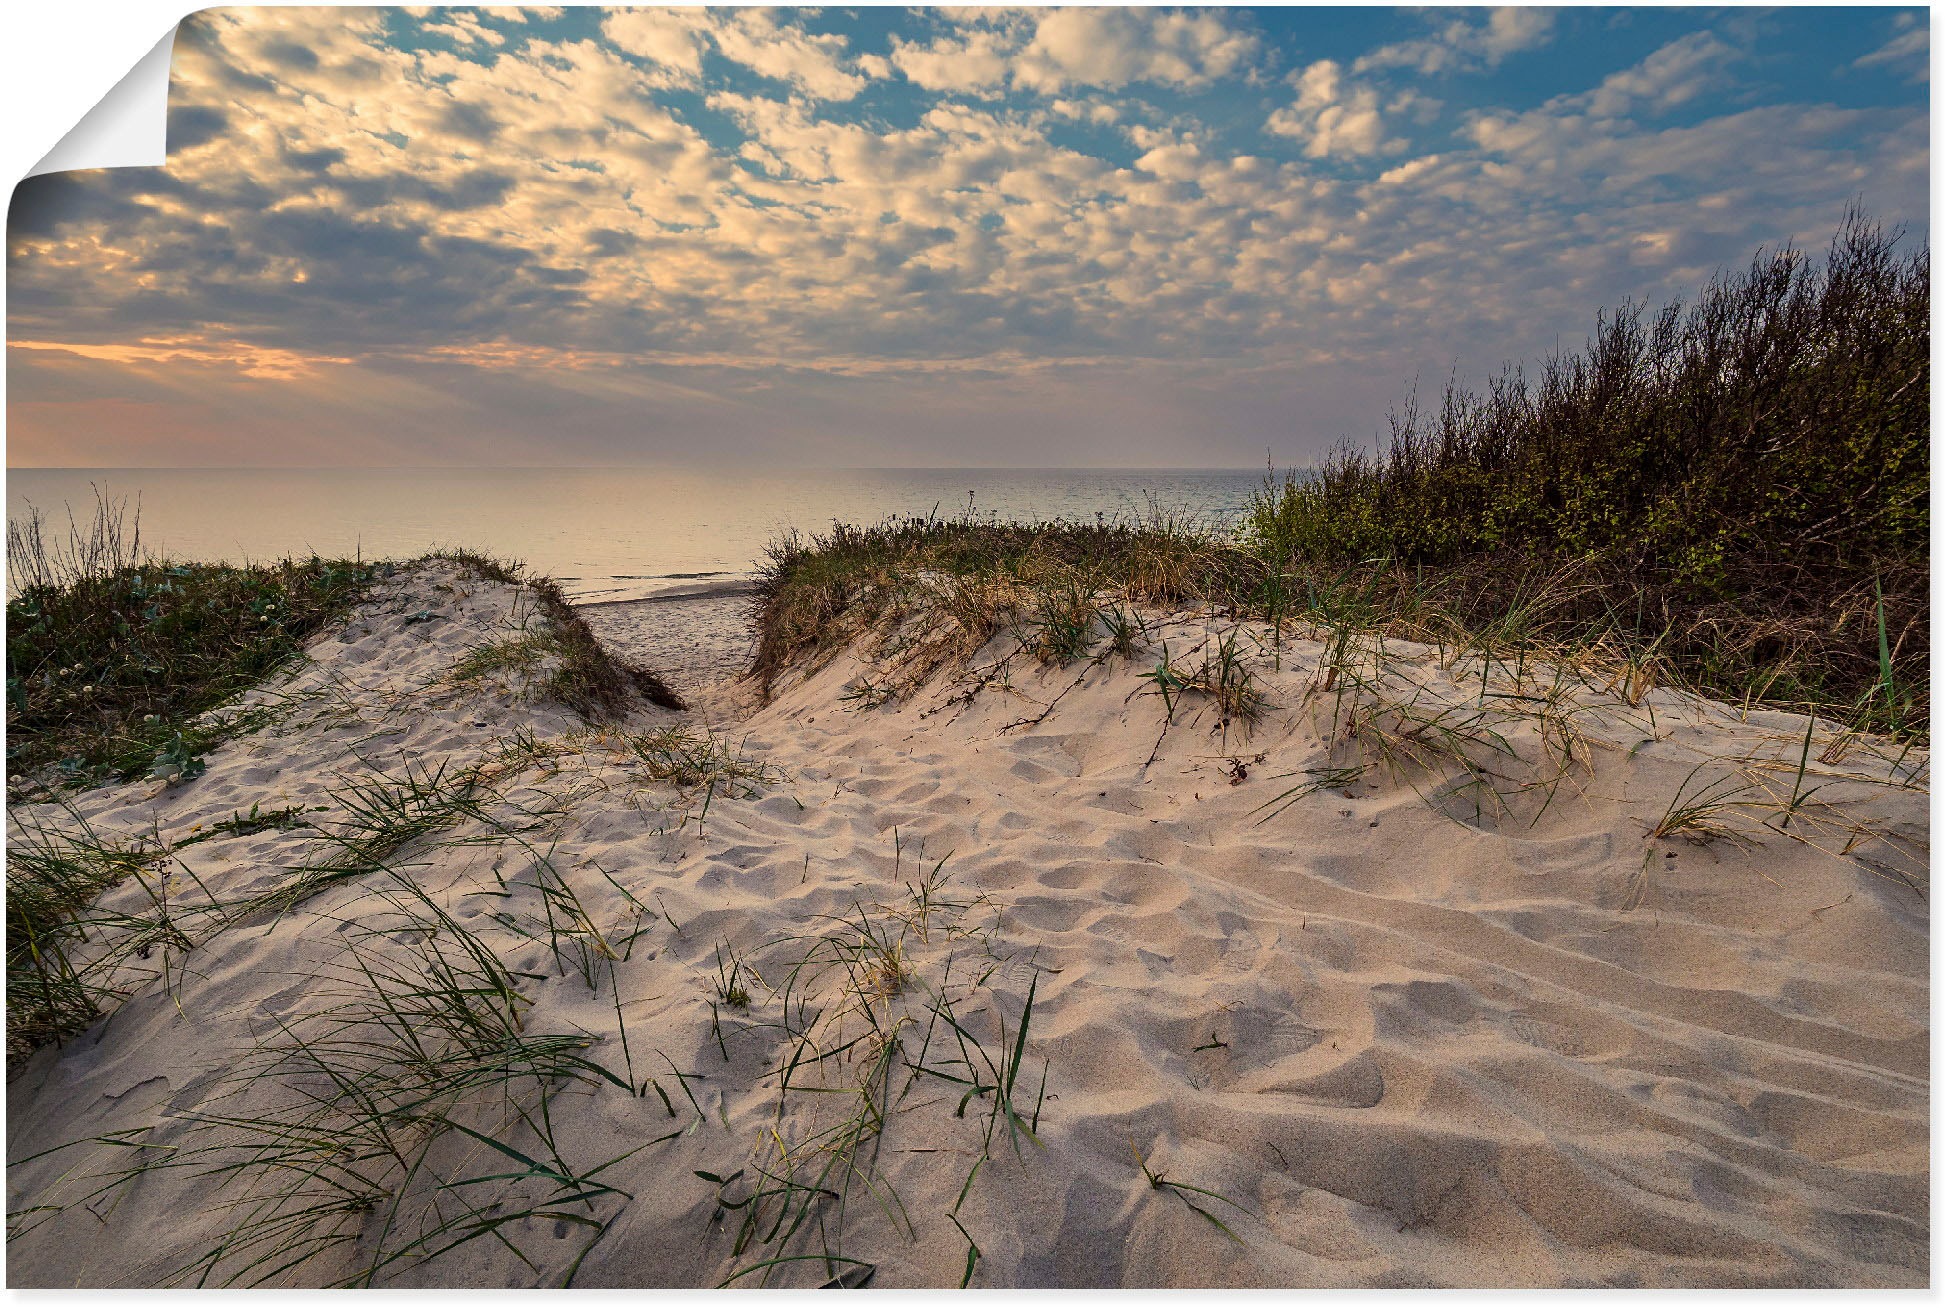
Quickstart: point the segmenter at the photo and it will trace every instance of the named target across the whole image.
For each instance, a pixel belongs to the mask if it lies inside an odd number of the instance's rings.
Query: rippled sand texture
[[[547,1105],[562,1165],[601,1184],[428,1260],[386,1263],[383,1284],[578,1285],[820,1283],[870,1267],[873,1286],[956,1285],[996,1286],[1923,1285],[1928,1280],[1928,828],[1921,758],[1815,729],[1802,782],[1804,722],[1652,690],[1638,702],[1547,670],[1449,666],[1421,646],[1352,649],[1331,678],[1324,643],[1291,638],[1246,655],[1268,707],[1252,730],[1188,691],[1167,712],[1147,673],[1165,648],[1184,667],[1227,628],[1190,615],[1155,621],[1140,656],[1043,669],[1001,638],[964,673],[870,708],[877,670],[848,653],[713,737],[717,773],[669,771],[629,742],[678,719],[646,708],[623,732],[591,733],[521,690],[442,682],[464,650],[520,622],[519,592],[432,570],[403,578],[283,689],[290,717],[211,756],[207,776],[166,790],[89,791],[80,807],[97,829],[177,839],[253,804],[315,806],[320,827],[340,819],[347,778],[487,759],[479,810],[388,857],[517,975],[521,1032],[580,1034],[586,1057],[625,1081],[566,1080]],[[290,1114],[304,1079],[288,1069],[224,1100],[249,1053],[348,994],[344,952],[418,949],[386,872],[368,872],[279,911],[217,926],[102,1025],[16,1070],[10,1082],[10,1207],[19,1212],[8,1267],[15,1285],[156,1284],[237,1235],[236,1193],[265,1179],[153,1171],[82,1208],[83,1175],[127,1162],[104,1145],[20,1162],[65,1140],[143,1128],[157,1148],[217,1138],[223,1103]],[[427,1180],[522,1174],[513,1155],[451,1130],[418,1174],[384,1173],[388,1201],[344,1219],[349,1237],[272,1279],[299,1285],[350,1279],[467,1200],[513,1187],[499,1214],[534,1206],[540,1172],[426,1196]],[[190,844],[176,854],[184,901],[273,889],[319,851],[317,831],[269,831]],[[471,1129],[554,1169],[506,1097],[480,1091],[454,1111]],[[1658,838],[1650,831],[1716,777],[1734,777],[1733,803]],[[795,1237],[764,1243],[779,1204],[763,1177],[808,1185]],[[399,615],[430,605],[443,619],[406,626]]]

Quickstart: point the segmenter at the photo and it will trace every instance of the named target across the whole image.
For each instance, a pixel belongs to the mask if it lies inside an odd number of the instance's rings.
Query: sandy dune
[[[303,1285],[357,1278],[376,1263],[382,1284],[584,1285],[818,1283],[871,1266],[874,1286],[957,1285],[995,1286],[1924,1285],[1928,1279],[1928,835],[1923,758],[1816,728],[1801,781],[1805,721],[1649,690],[1638,703],[1549,669],[1446,665],[1423,647],[1351,648],[1248,632],[1246,663],[1268,704],[1252,729],[1187,691],[1168,710],[1146,674],[1161,654],[1190,665],[1225,628],[1193,615],[1155,619],[1142,654],[1043,669],[1004,638],[906,700],[869,707],[880,670],[849,652],[755,708],[745,687],[704,697],[715,735],[690,722],[681,767],[639,742],[684,719],[654,710],[598,733],[506,684],[448,682],[464,651],[521,629],[524,594],[437,567],[404,575],[264,700],[284,716],[218,751],[195,781],[86,792],[77,805],[97,834],[177,843],[241,811],[302,806],[316,826],[205,839],[176,850],[166,886],[191,950],[156,949],[112,1018],[15,1069],[8,1084],[12,1284],[149,1285],[179,1274]],[[373,1199],[333,1218],[347,1237],[284,1271],[252,1230],[294,1175],[263,1166],[269,1120],[357,1140],[356,1115],[287,1045],[345,1014],[369,1068],[394,1057],[355,960],[419,967],[445,931],[486,943],[516,983],[519,1038],[555,1033],[608,1074],[558,1077],[539,1119],[537,1084],[476,1086],[453,1099],[417,1170],[369,1162]],[[364,872],[311,882],[308,899],[262,897],[331,862],[360,782],[427,774],[475,771],[465,805]],[[1732,806],[1657,839],[1670,805],[1733,775]],[[158,1166],[85,1202],[107,1170],[195,1151],[227,1174]],[[426,1110],[392,1080],[385,1140],[409,1137]],[[314,1187],[347,1160],[313,1144]],[[11,813],[13,839],[57,814]],[[39,1152],[120,1131],[119,1143]]]

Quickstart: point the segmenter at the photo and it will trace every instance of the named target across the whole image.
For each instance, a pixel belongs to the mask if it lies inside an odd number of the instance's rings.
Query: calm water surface
[[[1249,471],[979,470],[788,471],[737,473],[633,469],[249,470],[18,470],[8,470],[8,514],[17,520],[31,503],[63,527],[69,505],[83,522],[93,513],[95,490],[139,503],[143,545],[178,559],[235,561],[294,555],[408,557],[438,546],[461,545],[523,560],[587,597],[651,592],[699,579],[732,579],[750,574],[767,542],[784,529],[817,530],[836,520],[871,524],[892,515],[977,511],[1011,520],[1122,518],[1144,515],[1151,504],[1218,523],[1234,521],[1263,474]]]

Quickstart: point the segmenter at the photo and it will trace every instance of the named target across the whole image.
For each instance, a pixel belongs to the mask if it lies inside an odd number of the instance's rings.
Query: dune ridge
[[[1923,1285],[1928,1281],[1928,756],[1639,683],[1453,658],[1419,645],[1284,635],[1195,613],[1149,614],[1137,653],[1043,663],[1011,635],[901,696],[884,693],[896,640],[866,641],[782,679],[766,704],[747,687],[719,688],[698,716],[651,708],[597,727],[534,695],[535,667],[468,655],[518,638],[532,608],[529,592],[435,562],[388,580],[289,677],[250,696],[275,721],[216,750],[198,779],[82,791],[70,812],[10,811],[10,845],[42,828],[166,854],[103,899],[139,916],[162,894],[176,937],[112,956],[122,1004],[82,1037],[30,1057],[9,1075],[9,1269],[15,1285],[271,1284],[536,1285],[820,1284],[841,1277],[881,1286]],[[358,1202],[264,1235],[347,1156],[311,1143],[312,1180],[243,1160],[333,1092],[291,1050],[341,1020],[390,1106],[365,1137],[344,1103],[304,1123],[374,1147]],[[374,1004],[465,955],[499,1034],[414,1064]],[[1194,667],[1230,640],[1257,700],[1232,704],[1149,677],[1158,660]],[[382,791],[414,815],[396,846],[367,840],[354,801]],[[409,1093],[465,1050],[493,1075]],[[298,813],[286,827],[232,821],[272,810]]]

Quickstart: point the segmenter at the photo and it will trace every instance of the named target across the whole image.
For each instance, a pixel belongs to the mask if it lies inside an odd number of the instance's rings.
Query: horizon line
[[[615,471],[713,472],[750,473],[749,467],[736,464],[534,464],[408,464],[300,465],[204,464],[154,465],[7,465],[6,472],[254,472],[275,473],[359,471],[364,472]],[[1314,461],[1284,465],[1130,465],[1120,464],[1078,465],[865,465],[789,465],[765,469],[770,473],[823,472],[1024,472],[1261,473],[1272,467],[1315,467]]]

